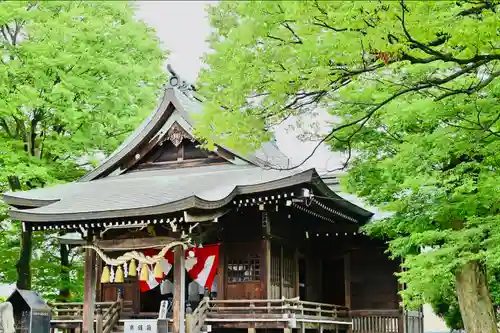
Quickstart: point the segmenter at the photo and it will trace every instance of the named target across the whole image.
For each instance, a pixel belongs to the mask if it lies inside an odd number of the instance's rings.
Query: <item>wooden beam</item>
[[[220,209],[210,212],[205,212],[197,214],[193,214],[189,213],[186,210],[184,213],[184,221],[188,223],[190,223],[205,222],[214,220],[215,218],[219,218],[225,215],[231,211],[231,208],[222,208],[224,209]]]
[[[150,248],[163,248],[167,244],[177,240],[177,239],[171,237],[167,237],[159,236],[160,237],[138,238],[115,239],[105,240],[100,240],[95,242],[96,246],[100,248],[105,251],[133,250],[139,249]]]
[[[185,325],[184,321],[185,315],[185,264],[184,250],[182,246],[177,246],[174,251],[174,286],[173,309],[173,333],[185,333]]]
[[[83,316],[83,333],[94,333],[94,314],[95,308],[96,286],[97,278],[96,263],[96,254],[94,250],[90,249],[86,249],[85,252],[84,275],[84,293]]]

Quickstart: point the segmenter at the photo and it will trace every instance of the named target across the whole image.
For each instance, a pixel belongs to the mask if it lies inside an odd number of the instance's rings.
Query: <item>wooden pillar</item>
[[[103,333],[103,316],[102,311],[103,310],[99,309],[96,316],[96,328],[95,333]]]
[[[96,277],[99,277],[99,280],[102,274],[103,264],[103,260],[99,257],[96,256]],[[96,282],[96,294],[95,301],[98,302],[102,302],[103,300],[102,293],[102,284]]]
[[[280,272],[280,295],[281,297],[285,296],[284,293],[284,250],[282,245],[280,245],[280,266],[279,264]]]
[[[349,252],[344,255],[344,273],[345,295],[345,306],[351,309],[351,256],[350,252]]]
[[[137,277],[133,283],[135,286],[134,291],[135,289],[134,300],[133,298],[132,309],[133,313],[139,313],[141,310],[141,298],[140,279],[138,278]]]
[[[176,246],[174,253],[174,285],[173,308],[173,333],[185,333],[185,321],[184,323],[185,315],[185,261],[184,250],[182,246]]]
[[[271,290],[271,243],[269,239],[262,239],[262,256],[264,265],[261,269],[261,275],[260,273],[261,283],[261,288],[262,292],[261,297],[263,299],[269,299],[271,295],[270,296]]]
[[[268,215],[266,211],[261,211],[262,235],[262,256],[265,265],[261,269],[261,288],[262,292],[261,294],[261,298],[266,299],[270,299],[271,283],[271,241],[269,240],[271,231],[270,221]]]
[[[296,247],[294,256],[295,268],[295,297],[299,297],[300,295],[300,269],[299,265],[300,261],[300,254],[298,248],[297,249]]]
[[[348,309],[350,312],[351,308],[351,254],[352,253],[348,252],[344,254],[344,275],[345,297],[345,305]],[[353,329],[352,330],[352,325],[350,325],[348,330],[347,331],[348,333],[352,333]],[[336,332],[338,332],[338,324],[337,327]],[[348,313],[348,314],[350,318],[350,313]]]
[[[97,279],[96,262],[96,254],[94,250],[90,249],[86,249],[85,252],[84,275],[84,293],[83,316],[83,325],[82,329],[83,333],[94,333],[94,316],[95,308],[96,286]]]
[[[225,275],[226,277],[225,262],[226,262],[225,257],[225,247],[223,242],[219,247],[219,259],[217,271],[217,296],[216,298],[221,300],[225,299],[226,290]]]

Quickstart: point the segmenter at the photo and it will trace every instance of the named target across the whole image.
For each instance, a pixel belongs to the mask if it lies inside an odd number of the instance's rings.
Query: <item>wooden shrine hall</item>
[[[314,169],[279,171],[269,166],[286,169],[288,158],[270,141],[253,153],[242,154],[220,144],[212,151],[202,150],[193,135],[194,115],[202,110],[202,100],[188,85],[172,72],[157,109],[110,155],[97,167],[75,182],[27,191],[5,193],[4,199],[10,206],[11,218],[22,221],[24,230],[36,232],[57,231],[82,235],[77,245],[85,250],[85,295],[83,303],[52,304],[52,327],[79,329],[86,333],[154,333],[158,332],[191,333],[245,329],[252,332],[264,330],[310,330],[364,333],[419,333],[423,331],[421,313],[400,308],[399,287],[395,274],[399,269],[399,263],[386,257],[384,243],[360,233],[359,227],[371,221],[372,213],[344,199],[325,183]]]

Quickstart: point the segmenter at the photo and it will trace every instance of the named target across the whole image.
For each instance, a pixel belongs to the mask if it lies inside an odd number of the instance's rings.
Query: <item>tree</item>
[[[403,258],[405,270],[399,279],[409,287],[402,294],[407,306],[417,306],[427,301],[439,300],[441,290],[449,290],[457,298],[466,332],[497,332],[495,315],[488,286],[489,272],[498,267],[498,236],[499,142],[500,50],[498,26],[500,6],[498,1],[465,1],[394,1],[223,2],[208,10],[214,31],[211,37],[212,52],[205,57],[208,67],[201,75],[200,91],[208,101],[196,131],[209,147],[216,139],[233,148],[252,149],[271,137],[273,126],[291,116],[308,113],[317,108],[324,108],[337,119],[330,132],[318,142],[347,153],[349,170],[344,187],[373,203],[396,212],[391,218],[367,226],[371,235],[387,238],[391,255]]]
[[[46,299],[56,301],[66,301],[70,300],[77,301],[83,300],[83,259],[81,255],[75,251],[68,251],[69,270],[62,267],[60,250],[61,246],[57,237],[58,233],[34,233],[32,241],[34,250],[31,262],[32,272],[32,289],[40,293]],[[20,226],[18,222],[12,223],[7,220],[2,223],[2,228],[0,234],[0,248],[2,251],[2,261],[0,264],[0,283],[11,283],[17,279],[16,260],[21,249],[21,244],[19,236]]]
[[[78,1],[1,1],[0,7],[0,191],[17,188],[27,189],[74,180],[85,172],[84,165],[93,163],[92,156],[99,152],[109,152],[144,118],[154,104],[160,86],[164,81],[162,66],[166,54],[161,50],[152,30],[143,23],[134,19],[133,8],[124,2]],[[18,265],[18,287],[30,289],[31,285],[30,267],[31,239],[29,231],[22,234],[21,256]],[[68,258],[61,258],[66,265]],[[70,254],[62,251],[63,257]]]

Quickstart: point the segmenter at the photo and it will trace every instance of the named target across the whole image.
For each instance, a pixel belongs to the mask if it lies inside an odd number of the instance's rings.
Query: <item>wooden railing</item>
[[[288,327],[294,328],[297,324],[302,325],[316,324],[335,325],[351,325],[350,321],[347,315],[349,310],[345,307],[330,304],[302,301],[297,298],[292,299],[256,300],[211,300],[207,301],[208,305],[205,322],[210,323],[245,323],[254,322],[281,323]],[[194,331],[191,333],[199,333]]]
[[[104,312],[99,308],[96,318],[96,333],[111,333],[113,329],[118,322],[123,308],[123,300],[119,299],[115,302]]]
[[[253,323],[272,323],[287,327],[294,328],[298,326],[310,328],[315,328],[311,325],[340,325],[344,327],[352,325],[352,333],[403,333],[406,326],[406,333],[422,333],[422,314],[415,311],[408,311],[403,314],[403,310],[350,310],[346,307],[323,303],[302,301],[298,298],[291,299],[253,300],[210,300],[205,298],[192,313],[186,315],[186,333],[200,333],[206,324],[231,324],[243,326]],[[120,315],[123,309],[124,302],[119,300],[115,302],[104,302],[96,303],[96,333],[112,333],[114,327],[120,319]],[[82,323],[83,303],[54,303],[50,305],[53,310],[52,321],[60,323]]]
[[[198,307],[190,314],[186,314],[186,333],[201,333],[202,329],[205,324],[205,322],[209,308],[209,298],[204,298],[198,305]]]
[[[402,318],[402,312],[399,310],[351,310],[350,315],[353,323],[352,330],[353,333],[403,333],[401,330],[400,321]]]
[[[406,333],[418,333],[423,332],[423,313],[420,311],[406,311],[405,315],[405,319]]]
[[[75,303],[50,303],[49,305],[52,310],[52,320],[69,320],[78,318],[81,319],[83,312],[83,303],[79,303],[73,302]]]
[[[52,308],[52,320],[74,320],[78,319],[81,320],[83,316],[83,303],[79,302],[65,303],[56,302],[47,304]],[[116,300],[115,302],[97,302],[95,305],[95,314],[98,314],[99,312],[104,313],[111,307],[116,304]],[[125,304],[129,305],[132,303],[129,301],[124,301],[122,305]]]
[[[295,316],[299,315],[304,318],[308,317],[329,319],[336,320],[340,319],[347,320],[348,316],[348,308],[344,306],[335,305],[331,304],[305,301],[301,301],[299,298],[285,300],[287,305],[288,303]]]

